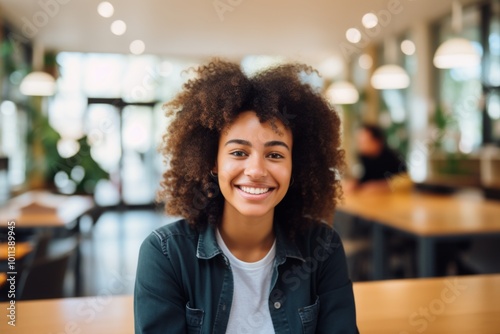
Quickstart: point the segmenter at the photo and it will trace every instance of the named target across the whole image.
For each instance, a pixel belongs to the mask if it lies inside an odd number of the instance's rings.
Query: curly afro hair
[[[216,225],[220,223],[224,204],[224,200],[216,180],[210,173],[215,164],[220,134],[227,127],[244,111],[254,111],[261,122],[269,122],[276,129],[275,121],[279,120],[292,131],[293,140],[292,157],[292,171],[293,183],[282,201],[275,207],[274,222],[283,225],[292,238],[302,228],[317,221],[330,221],[335,207],[341,195],[340,174],[344,167],[344,151],[340,149],[341,137],[339,116],[321,96],[310,86],[301,81],[301,75],[314,72],[309,66],[298,64],[286,64],[269,69],[250,77],[236,64],[216,59],[196,70],[197,77],[187,82],[179,95],[165,106],[167,113],[173,119],[163,137],[163,143],[160,149],[166,160],[168,167],[163,177],[157,199],[165,204],[166,214],[183,217],[194,227],[201,229],[210,224]]]

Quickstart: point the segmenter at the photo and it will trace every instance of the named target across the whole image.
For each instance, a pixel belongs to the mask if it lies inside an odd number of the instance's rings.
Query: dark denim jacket
[[[142,244],[139,257],[134,300],[135,333],[159,334],[164,333],[225,333],[231,308],[233,292],[233,279],[229,262],[217,244],[213,228],[209,227],[200,233],[191,228],[182,220],[157,229]],[[269,307],[275,333],[357,333],[354,299],[351,282],[348,277],[344,251],[338,235],[333,229],[325,224],[319,224],[296,237],[293,244],[276,225],[276,254],[269,298]],[[242,327],[243,333],[256,333],[252,328],[252,318]]]

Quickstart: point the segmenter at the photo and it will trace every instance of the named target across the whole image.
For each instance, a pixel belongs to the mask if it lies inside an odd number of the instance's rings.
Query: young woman
[[[163,177],[160,199],[165,202],[166,213],[184,218],[154,231],[144,242],[140,251],[134,301],[135,333],[357,333],[354,301],[351,282],[348,277],[344,251],[338,235],[326,222],[331,221],[334,209],[341,192],[338,175],[343,165],[343,152],[340,148],[340,119],[321,96],[301,80],[301,76],[312,71],[304,65],[283,65],[248,78],[236,64],[216,60],[198,69],[198,78],[188,82],[175,100],[167,105],[174,118],[164,137],[163,151],[169,166]]]

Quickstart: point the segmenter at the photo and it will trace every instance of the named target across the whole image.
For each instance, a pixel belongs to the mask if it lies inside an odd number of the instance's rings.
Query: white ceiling
[[[385,13],[386,24],[372,40],[377,40],[396,32],[401,32],[419,22],[429,22],[451,11],[451,0],[312,0],[143,0],[139,1],[109,0],[115,7],[114,17],[106,19],[99,16],[96,9],[100,0],[0,0],[0,15],[13,25],[21,29],[26,28],[29,22],[40,26],[34,37],[47,49],[61,51],[128,53],[129,43],[136,39],[142,39],[146,45],[146,53],[170,56],[212,56],[217,55],[233,58],[248,54],[261,54],[319,58],[340,52],[341,43],[347,43],[344,32],[350,27],[361,27],[361,17],[365,12]],[[114,36],[108,27],[114,19],[121,19],[127,23],[128,29],[123,36]],[[225,4],[231,8],[222,15],[222,21],[214,6],[217,2]],[[390,7],[396,3],[401,10],[400,14],[393,14],[387,19]],[[41,4],[51,4],[49,14],[45,14]]]

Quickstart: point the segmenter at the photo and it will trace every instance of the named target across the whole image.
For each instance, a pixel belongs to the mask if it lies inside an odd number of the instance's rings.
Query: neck
[[[273,216],[274,212],[270,212],[264,216],[258,217],[253,217],[243,216],[237,212],[234,208],[226,204],[223,211],[222,220],[219,230],[224,242],[233,255],[242,261],[253,262],[260,260],[269,252],[274,242],[275,237],[273,229]]]

